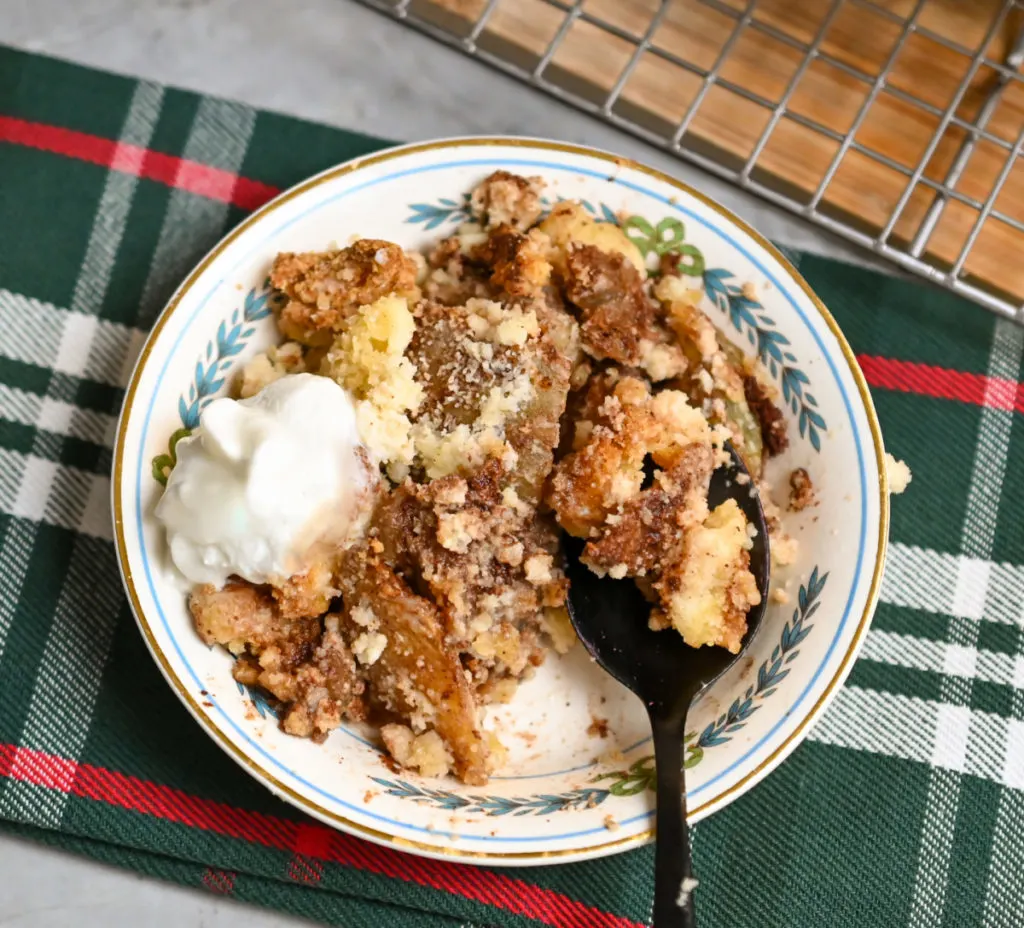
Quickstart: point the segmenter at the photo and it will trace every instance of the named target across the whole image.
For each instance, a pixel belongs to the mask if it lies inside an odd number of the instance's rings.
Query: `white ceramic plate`
[[[863,377],[833,319],[778,250],[723,208],[659,172],[586,148],[540,141],[464,138],[397,148],[333,168],[288,191],[247,219],[209,254],[175,293],[148,340],[129,387],[117,437],[113,486],[115,530],[124,581],[142,632],[169,684],[208,734],[270,790],[332,826],[419,853],[506,865],[557,862],[617,852],[650,840],[652,831],[651,750],[645,715],[638,701],[589,662],[581,647],[562,660],[552,656],[534,679],[524,684],[512,704],[490,711],[489,720],[511,752],[508,766],[484,789],[392,773],[383,763],[369,731],[352,725],[336,732],[321,746],[280,733],[268,707],[232,681],[228,653],[203,646],[194,630],[152,513],[162,488],[153,475],[175,431],[195,426],[201,410],[248,357],[277,339],[264,288],[271,259],[280,250],[321,249],[356,235],[393,240],[408,248],[425,247],[465,219],[466,193],[498,167],[546,179],[550,198],[581,198],[600,219],[630,216],[627,232],[654,261],[659,250],[684,244],[711,317],[750,353],[760,349],[784,396],[791,446],[772,471],[783,479],[795,465],[809,469],[821,504],[785,521],[801,545],[797,562],[772,578],[789,585],[790,603],[771,603],[748,656],[690,710],[687,767],[689,807],[693,821],[721,808],[761,779],[790,753],[842,683],[870,621],[881,577],[888,524],[888,499],[880,431]],[[608,720],[608,737],[594,735],[593,718]]]

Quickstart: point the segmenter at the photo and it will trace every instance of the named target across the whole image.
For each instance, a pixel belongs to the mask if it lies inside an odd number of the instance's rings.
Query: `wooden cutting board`
[[[817,59],[800,78],[788,110],[845,135],[896,43],[901,27],[866,6],[846,0],[825,36],[821,52],[865,74],[865,80]],[[885,225],[908,184],[905,176],[873,155],[850,149],[843,158],[821,202],[821,209],[874,234]],[[596,25],[577,20],[566,33],[544,77],[598,103],[604,100],[631,59],[636,45]],[[771,110],[722,86],[713,86],[693,116],[683,145],[737,169],[747,160],[771,117]],[[702,78],[674,62],[647,51],[626,82],[614,111],[663,135],[671,136],[700,90]],[[839,148],[838,142],[785,116],[779,121],[756,162],[754,178],[805,202],[811,199]],[[883,88],[856,134],[856,142],[870,152],[911,169],[919,165],[941,118]],[[477,45],[519,65],[534,68],[567,15],[543,0],[500,0]],[[912,35],[895,59],[887,85],[945,110],[970,66],[970,58],[921,35]],[[736,19],[698,0],[673,0],[651,40],[655,46],[701,69],[712,68],[736,24]],[[804,53],[759,30],[747,28],[731,48],[719,73],[722,79],[775,103],[781,98]],[[963,274],[1024,303],[1024,234],[993,217],[984,223]],[[998,0],[930,0],[921,16],[920,25],[973,50],[979,48],[1002,3]],[[754,19],[808,45],[832,3],[828,0],[760,0]],[[975,208],[951,200],[932,234],[924,257],[945,270],[956,259],[979,214]],[[640,39],[648,29],[661,0],[584,0],[582,10]],[[955,189],[981,202],[986,201],[1010,152],[992,142],[981,139]],[[415,13],[461,35],[468,34],[485,4],[484,0],[413,0]],[[1024,128],[1024,82],[1015,81],[1005,90],[987,129],[1012,145]],[[912,239],[936,194],[920,184],[913,191],[894,228],[891,243],[901,245]],[[949,126],[927,164],[924,176],[942,183],[966,135],[963,129]],[[1018,158],[995,205],[998,211],[1024,222],[1024,159]],[[961,119],[973,120],[998,76],[993,68],[982,64],[956,112]],[[1024,23],[1024,11],[1012,12],[989,44],[987,57],[1000,63]],[[886,0],[879,4],[900,15],[908,15],[914,0]],[[724,0],[728,6],[741,11],[741,0]]]

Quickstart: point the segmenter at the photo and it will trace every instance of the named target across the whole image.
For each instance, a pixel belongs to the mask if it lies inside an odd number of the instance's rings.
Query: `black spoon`
[[[693,928],[695,922],[683,766],[683,742],[687,712],[694,698],[742,656],[762,617],[767,599],[769,572],[768,536],[763,509],[744,465],[729,443],[725,444],[733,462],[716,470],[711,480],[708,502],[711,509],[732,497],[757,531],[750,554],[751,569],[761,595],[761,604],[748,612],[748,628],[738,655],[719,647],[690,648],[673,629],[657,632],[648,629],[649,605],[632,581],[599,578],[578,560],[583,542],[567,545],[570,586],[570,614],[574,627],[589,653],[602,667],[643,700],[651,722],[655,755],[657,793],[654,928]]]

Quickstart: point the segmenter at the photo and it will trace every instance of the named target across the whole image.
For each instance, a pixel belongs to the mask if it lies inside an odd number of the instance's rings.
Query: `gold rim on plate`
[[[687,813],[690,819],[707,815],[766,775],[789,754],[844,681],[868,628],[878,599],[887,546],[889,523],[889,492],[880,427],[869,389],[853,352],[831,314],[792,264],[775,246],[737,216],[703,194],[657,169],[593,148],[554,141],[495,137],[469,137],[398,146],[333,167],[282,193],[241,222],[211,250],[177,289],[148,335],[129,382],[118,423],[113,466],[112,493],[115,540],[119,565],[132,608],[148,647],[177,696],[226,753],[280,797],[326,823],[395,849],[416,851],[432,857],[460,859],[470,862],[544,862],[566,857],[602,856],[650,842],[654,836],[654,830],[592,846],[551,851],[505,853],[440,847],[396,836],[367,826],[326,809],[282,783],[235,744],[208,718],[169,664],[144,615],[127,558],[121,500],[126,431],[139,381],[155,342],[179,304],[208,266],[237,238],[283,204],[316,187],[360,169],[412,154],[454,148],[490,146],[518,147],[566,153],[597,159],[644,173],[692,197],[741,230],[772,256],[812,302],[838,343],[859,392],[872,435],[878,471],[879,527],[877,556],[864,610],[839,666],[817,700],[797,726],[771,754],[730,787]]]

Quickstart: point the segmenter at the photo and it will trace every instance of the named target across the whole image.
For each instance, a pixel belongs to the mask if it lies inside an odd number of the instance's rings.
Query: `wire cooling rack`
[[[359,0],[521,80],[691,162],[1002,315],[1024,323],[1024,79],[1024,0],[559,0]]]

